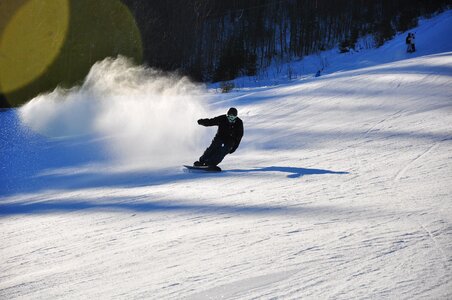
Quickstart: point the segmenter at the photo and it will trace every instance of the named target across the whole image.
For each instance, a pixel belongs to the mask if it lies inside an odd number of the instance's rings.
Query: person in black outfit
[[[406,38],[407,52],[410,53],[415,52],[415,37],[414,33],[408,33],[408,36]]]
[[[205,151],[203,155],[194,164],[194,166],[217,166],[224,158],[228,154],[234,153],[240,144],[244,132],[242,120],[237,116],[238,114],[237,109],[232,107],[228,111],[226,115],[221,115],[211,119],[200,119],[197,121],[199,125],[206,126],[218,126],[218,130],[210,146]]]
[[[411,33],[408,33],[407,38],[406,36],[406,40],[407,52],[410,53],[411,51]]]

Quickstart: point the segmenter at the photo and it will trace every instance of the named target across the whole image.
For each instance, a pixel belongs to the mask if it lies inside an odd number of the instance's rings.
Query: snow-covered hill
[[[84,86],[70,91],[57,91],[39,97],[20,109],[0,112],[0,299],[49,298],[253,299],[257,298],[310,299],[390,298],[395,299],[451,299],[452,292],[452,40],[442,38],[440,47],[434,47],[439,32],[452,36],[452,15],[451,11],[424,22],[416,29],[419,52],[415,55],[391,56],[395,51],[404,51],[404,34],[381,48],[343,56],[330,56],[330,74],[319,77],[290,81],[275,87],[246,88],[227,95],[215,94],[177,78],[157,77],[122,61],[108,61],[96,66]],[[245,137],[238,151],[224,160],[222,173],[185,173],[180,166],[197,158],[214,132],[196,125],[196,118],[225,112],[231,105],[237,107],[245,125]]]

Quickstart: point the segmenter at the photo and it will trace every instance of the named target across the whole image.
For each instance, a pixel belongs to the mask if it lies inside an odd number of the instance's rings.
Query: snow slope
[[[355,69],[359,69],[372,66],[378,65],[436,53],[441,53],[450,51],[450,20],[452,14],[451,10],[430,19],[419,19],[420,26],[398,35],[395,39],[389,41],[379,48],[366,49],[375,45],[372,36],[363,37],[357,44],[357,50],[344,54],[340,54],[337,48],[307,56],[297,61],[292,61],[288,63],[275,62],[271,67],[254,77],[245,77],[239,78],[234,81],[236,87],[243,87],[273,85],[287,82],[290,79],[299,78],[303,79],[313,77],[319,69],[322,75]],[[409,32],[415,33],[416,53],[406,53],[405,38]],[[218,84],[213,84],[212,87],[218,87]]]
[[[208,174],[186,173],[178,165],[188,162],[142,165],[113,157],[104,148],[130,142],[129,131],[118,134],[102,131],[90,132],[95,126],[79,135],[52,135],[41,128],[58,130],[53,114],[32,109],[33,103],[20,109],[0,112],[0,180],[0,299],[49,298],[253,299],[257,298],[310,299],[390,298],[395,299],[452,299],[452,99],[452,44],[450,40],[439,49],[424,50],[413,57],[387,59],[396,48],[389,46],[359,54],[336,57],[341,70],[321,77],[293,81],[274,87],[249,88],[224,96],[205,90],[201,96],[190,96],[194,104],[210,101],[208,114],[223,113],[230,106],[236,106],[245,124],[243,146],[221,164],[225,172]],[[425,22],[417,29],[418,49],[427,49],[434,43],[438,30],[452,35],[452,15],[450,11]],[[52,101],[58,112],[67,112],[65,107],[72,98],[65,93],[42,96],[40,108]],[[141,115],[148,107],[135,98],[122,112],[138,116],[148,125]],[[76,98],[87,93],[96,102],[102,91],[83,88],[68,93]],[[204,128],[201,149],[189,148],[195,160],[213,132]],[[122,110],[115,105],[115,110],[96,111],[89,116],[107,118]],[[26,113],[32,113],[30,118],[41,120],[39,129],[24,117]],[[133,136],[138,148],[147,134]],[[402,46],[402,34],[389,44]],[[140,90],[147,80],[126,89]],[[67,106],[70,112],[77,113],[77,104]],[[195,135],[199,132],[187,126],[188,133]],[[63,104],[54,99],[55,95],[64,98]],[[153,96],[159,98],[168,92],[160,92]],[[366,59],[373,64],[359,66]],[[160,150],[154,156],[160,160]]]

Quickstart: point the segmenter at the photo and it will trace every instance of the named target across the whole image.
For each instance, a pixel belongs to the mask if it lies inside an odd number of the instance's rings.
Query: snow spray
[[[54,138],[94,135],[103,139],[101,151],[108,150],[109,156],[121,162],[154,168],[190,162],[201,154],[205,132],[197,124],[196,119],[210,115],[206,110],[206,92],[203,86],[191,82],[188,78],[166,73],[141,66],[135,66],[127,59],[121,56],[115,59],[108,58],[93,65],[82,85],[69,89],[56,88],[53,92],[37,96],[21,108],[19,112],[22,122],[38,133]]]

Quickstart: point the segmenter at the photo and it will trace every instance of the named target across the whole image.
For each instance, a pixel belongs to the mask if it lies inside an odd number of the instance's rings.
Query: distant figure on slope
[[[238,147],[241,141],[244,132],[242,120],[237,116],[238,114],[237,109],[232,107],[228,111],[226,115],[221,115],[211,119],[200,119],[197,121],[199,125],[206,126],[218,126],[218,130],[210,146],[205,151],[203,155],[194,164],[194,166],[217,166],[224,158],[228,154],[234,153]]]
[[[414,52],[415,50],[415,42],[414,44],[415,37],[413,33],[408,33],[408,36],[406,38],[407,52],[410,53]]]

